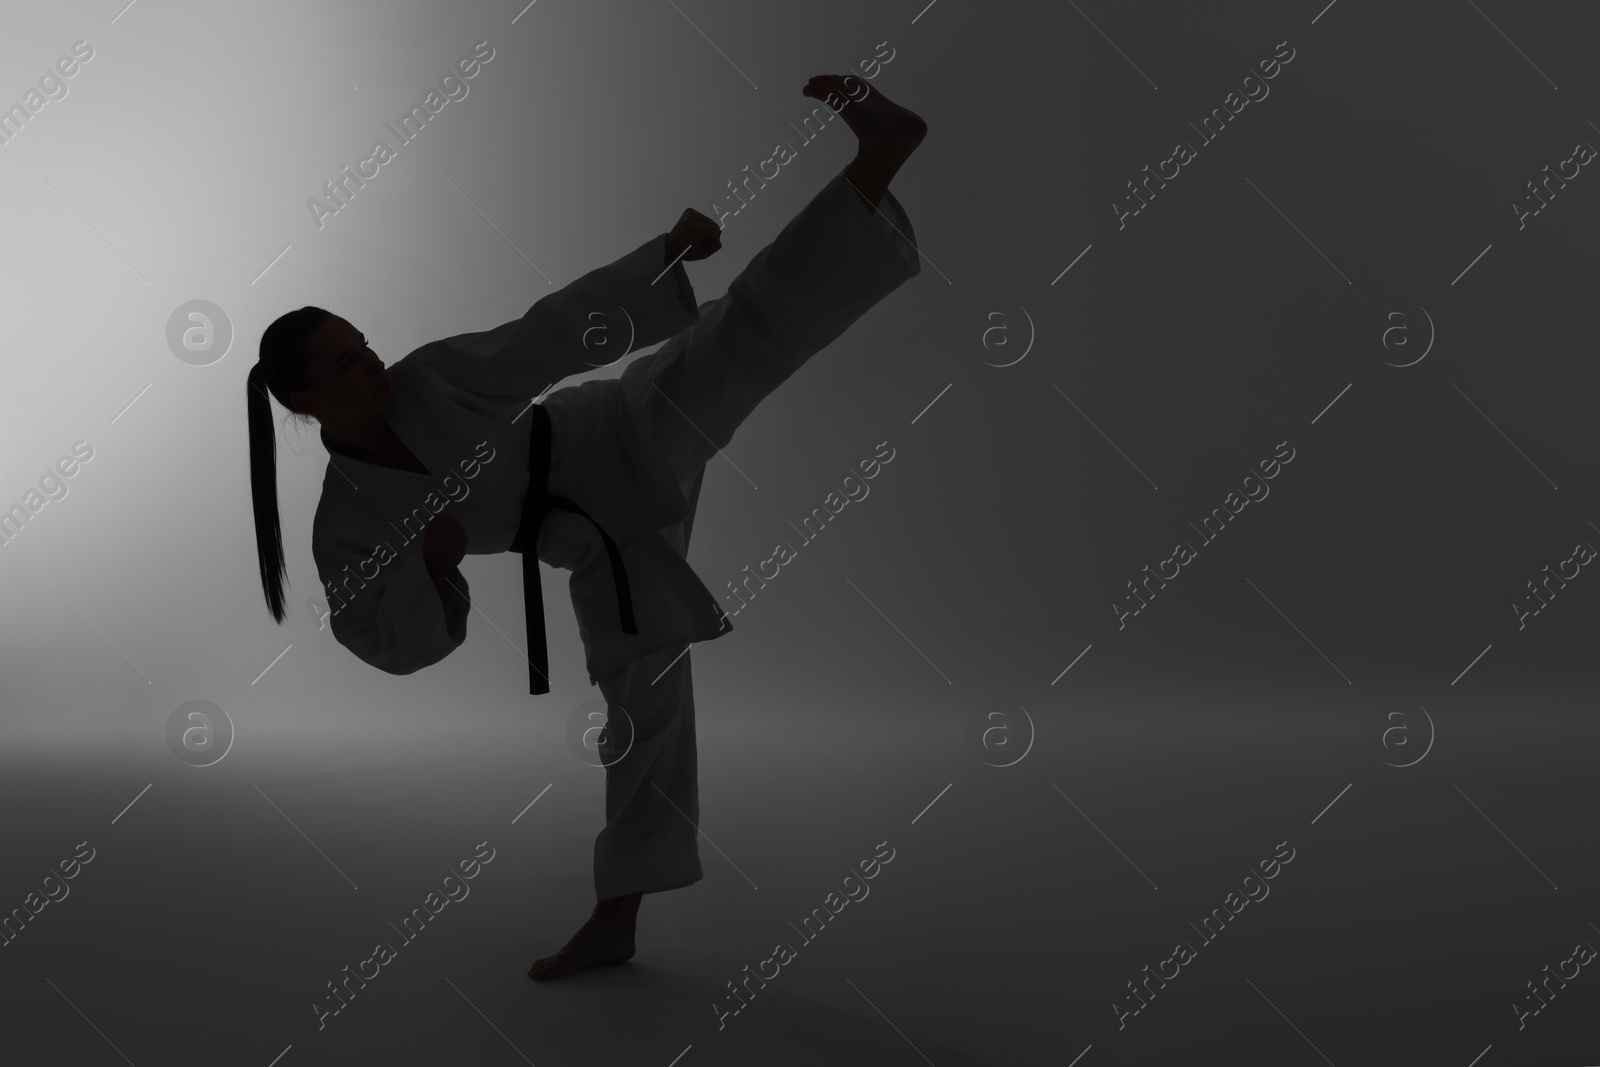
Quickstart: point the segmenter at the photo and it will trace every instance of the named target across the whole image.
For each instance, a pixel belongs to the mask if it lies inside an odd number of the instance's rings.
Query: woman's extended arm
[[[532,305],[522,317],[486,331],[456,335],[421,346],[399,362],[426,366],[457,387],[476,396],[530,398],[561,379],[609,365],[630,352],[658,343],[693,324],[699,317],[697,302],[682,261],[703,258],[717,250],[716,223],[690,209],[670,233],[659,234],[621,258],[593,270]]]

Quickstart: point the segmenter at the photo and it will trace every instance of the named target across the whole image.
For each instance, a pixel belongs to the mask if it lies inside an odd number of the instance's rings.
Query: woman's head
[[[324,428],[369,427],[378,413],[395,401],[383,363],[367,344],[365,336],[348,321],[321,308],[308,306],[278,317],[263,334],[257,371],[261,384],[283,406],[297,415],[319,421]]]
[[[285,615],[283,593],[285,570],[276,494],[275,449],[276,440],[268,394],[304,421],[318,420],[325,430],[333,427],[341,438],[352,436],[349,430],[368,427],[396,400],[382,363],[353,324],[319,307],[306,306],[278,317],[262,334],[258,363],[248,374],[247,401],[252,496],[260,572],[266,599],[275,620],[281,623]]]
[[[253,510],[260,574],[266,599],[275,621],[281,623],[285,616],[283,590],[285,567],[277,502],[275,462],[276,437],[271,415],[270,395],[286,408],[309,421],[313,416],[310,410],[296,406],[317,392],[312,373],[315,352],[326,352],[327,327],[340,319],[320,307],[306,306],[278,317],[262,334],[258,362],[247,375],[247,410]]]

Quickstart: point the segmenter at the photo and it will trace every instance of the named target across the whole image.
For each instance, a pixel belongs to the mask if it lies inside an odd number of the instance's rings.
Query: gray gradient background
[[[1582,574],[1520,632],[1511,605],[1580,541],[1600,539],[1592,318],[1600,179],[1584,172],[1519,232],[1511,204],[1580,140],[1599,139],[1593,12],[1576,3],[1015,4],[911,3],[211,3],[10,5],[0,43],[0,103],[13,101],[80,38],[97,54],[0,154],[7,387],[0,399],[0,502],[9,505],[80,438],[96,455],[0,554],[0,909],[8,913],[85,839],[98,855],[0,954],[5,1063],[888,1064],[1583,1064],[1600,1062],[1600,978],[1583,973],[1518,1031],[1526,983],[1600,935],[1593,762],[1598,580]],[[897,457],[735,620],[735,633],[694,649],[705,881],[644,900],[635,962],[539,986],[523,975],[587,916],[603,779],[565,746],[567,715],[590,699],[564,576],[545,572],[553,692],[528,698],[516,556],[468,557],[475,611],[464,647],[416,676],[390,677],[363,665],[316,625],[309,529],[326,457],[275,408],[291,615],[279,628],[264,609],[253,552],[243,394],[261,330],[283,310],[316,302],[356,322],[388,363],[428,340],[506,322],[544,294],[715,202],[810,110],[807,77],[853,71],[886,40],[895,55],[871,83],[927,118],[931,134],[891,186],[915,225],[924,270],[766,401],[707,472],[689,560],[719,595],[885,439]],[[700,299],[710,299],[854,153],[849,131],[835,122],[725,227],[722,252],[687,269]],[[483,39],[496,50],[471,85],[319,232],[304,204]],[[1281,841],[1297,850],[1272,887],[1120,1031],[1113,1004]],[[309,1006],[484,839],[497,858],[322,1031]],[[1111,605],[1285,439],[1296,460],[1125,629]],[[719,1032],[713,1004],[882,840],[897,858]],[[1286,39],[1297,56],[1120,232],[1110,205]],[[238,734],[225,760],[191,768],[166,748],[167,717],[190,699],[224,707]],[[204,368],[175,359],[163,336],[172,309],[200,297],[226,309],[233,349]],[[995,699],[1027,709],[1008,724],[1014,766],[992,767],[966,742],[973,713]],[[1392,311],[1407,314],[1411,346],[1384,348]]]

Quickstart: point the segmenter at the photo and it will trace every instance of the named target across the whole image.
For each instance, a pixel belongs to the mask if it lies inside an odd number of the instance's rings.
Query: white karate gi
[[[422,564],[420,530],[444,507],[466,528],[469,554],[506,551],[515,535],[527,486],[528,417],[511,422],[548,383],[593,368],[568,341],[571,326],[597,298],[622,305],[633,323],[635,348],[670,338],[660,349],[629,364],[620,376],[556,390],[543,401],[553,423],[549,492],[575,501],[615,539],[627,569],[639,634],[622,634],[608,554],[593,524],[563,509],[548,513],[536,545],[539,560],[571,571],[569,587],[591,682],[599,685],[614,724],[625,710],[634,731],[626,757],[607,765],[606,826],[595,841],[594,874],[598,899],[682,887],[702,878],[697,845],[699,819],[692,686],[687,645],[730,631],[731,621],[685,560],[705,465],[765,396],[900,284],[921,273],[912,225],[891,193],[871,212],[841,172],[832,179],[738,275],[722,298],[697,305],[681,261],[663,275],[665,234],[539,301],[518,321],[424,345],[389,369],[397,400],[383,415],[432,476],[332,456],[313,526],[313,554],[329,598],[333,635],[360,658],[392,674],[408,674],[438,661],[465,641],[470,589],[458,570],[443,602]]]

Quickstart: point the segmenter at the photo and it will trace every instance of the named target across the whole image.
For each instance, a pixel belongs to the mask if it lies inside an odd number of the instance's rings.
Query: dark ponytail
[[[311,358],[305,347],[306,338],[332,314],[322,308],[306,306],[278,317],[262,334],[258,361],[247,376],[247,406],[251,489],[259,568],[265,596],[275,621],[281,624],[285,616],[283,588],[286,572],[278,510],[275,461],[276,439],[268,393],[293,414],[291,393],[310,389],[308,366]]]

